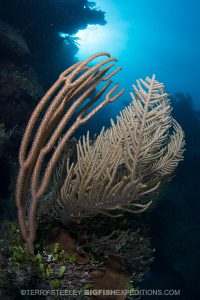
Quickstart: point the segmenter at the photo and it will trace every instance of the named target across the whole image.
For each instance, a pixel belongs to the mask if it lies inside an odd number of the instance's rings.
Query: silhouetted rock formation
[[[103,25],[105,24],[104,13],[94,7],[94,2],[93,5],[86,0],[54,0],[36,0],[32,1],[20,0],[16,1],[10,0],[1,0],[0,5],[0,18],[15,28],[26,41],[31,53],[32,59],[35,64],[36,70],[39,74],[39,78],[42,83],[49,85],[48,79],[50,80],[55,80],[55,76],[68,66],[73,63],[74,55],[77,51],[77,47],[73,47],[70,44],[66,53],[62,53],[62,48],[63,40],[59,37],[58,32],[64,32],[70,34],[75,34],[80,29],[86,28],[88,24],[98,24]],[[64,62],[60,57],[65,55],[66,60]]]

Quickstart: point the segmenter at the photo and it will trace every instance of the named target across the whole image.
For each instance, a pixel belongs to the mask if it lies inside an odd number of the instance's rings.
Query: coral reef
[[[65,228],[60,229],[63,233],[61,239],[62,244],[56,243],[53,237],[57,230],[53,222],[48,223],[40,218],[38,232],[38,242],[36,246],[36,251],[34,256],[30,256],[26,244],[22,241],[18,227],[15,222],[3,222],[0,234],[0,246],[1,250],[0,263],[0,294],[2,298],[8,295],[12,299],[18,299],[20,289],[31,287],[37,289],[42,289],[53,290],[58,289],[77,290],[82,291],[80,299],[88,299],[84,294],[84,290],[101,289],[115,289],[117,283],[121,289],[131,289],[131,286],[136,286],[144,277],[149,272],[149,268],[152,261],[153,253],[146,228],[138,221],[133,221],[130,215],[126,214],[123,218],[112,223],[110,218],[98,216],[101,221],[97,223],[95,218],[88,220],[84,220],[79,224],[71,224],[67,231]],[[109,243],[111,232],[118,236],[118,241],[122,235],[118,232],[124,232],[124,237],[121,243],[121,248],[116,243],[114,248]],[[68,299],[68,296],[60,296],[59,299]],[[103,248],[101,241],[107,241]],[[129,231],[134,230],[131,237]],[[79,259],[86,257],[87,253],[88,259]],[[12,288],[8,289],[9,283]],[[67,239],[63,238],[66,234]],[[71,299],[77,299],[76,296]],[[54,299],[53,295],[50,299]]]
[[[102,53],[94,56],[83,62],[77,63],[62,73],[59,78],[39,102],[31,117],[23,138],[20,150],[20,167],[16,191],[19,226],[14,223],[3,224],[0,234],[1,253],[0,258],[0,290],[2,298],[9,297],[17,299],[20,288],[30,287],[49,289],[79,289],[83,291],[87,289],[114,289],[117,283],[121,289],[134,288],[148,274],[153,255],[147,230],[136,217],[132,217],[128,212],[142,212],[151,206],[152,199],[163,181],[169,178],[182,158],[184,142],[184,135],[179,125],[171,116],[171,107],[163,86],[154,77],[145,81],[140,80],[134,88],[133,103],[122,111],[115,124],[113,121],[110,129],[103,129],[100,135],[91,140],[89,134],[76,144],[76,154],[70,155],[70,151],[74,148],[71,136],[79,126],[85,123],[106,104],[115,100],[122,94],[123,90],[115,93],[119,85],[112,87],[110,78],[118,72],[120,67],[108,74],[116,59],[108,58],[93,66],[87,65],[97,57],[108,53]],[[51,61],[50,56],[56,52],[61,41],[57,35],[58,31],[63,31],[73,35],[78,29],[76,13],[82,13],[81,23],[83,27],[96,18],[96,22],[104,24],[103,13],[86,1],[80,1],[80,6],[70,1],[58,1],[65,8],[61,13],[60,6],[56,19],[58,23],[49,26],[44,17],[37,24],[20,23],[20,19],[12,21],[12,9],[7,16],[6,22],[21,30],[21,32],[4,23],[0,23],[0,39],[5,42],[0,49],[5,58],[1,60],[1,111],[0,119],[10,128],[15,124],[23,127],[42,92],[35,70],[39,71],[43,66],[39,62],[49,45],[56,45],[45,58],[46,63]],[[64,150],[71,142],[73,146],[65,152],[58,175],[57,180],[50,191],[51,176]],[[42,208],[47,204],[47,214],[53,199],[53,214],[59,222],[51,219],[49,215],[42,215]],[[74,7],[74,11],[66,27],[67,6]],[[39,25],[43,26],[43,34],[47,37],[42,39],[34,29]],[[2,128],[0,138],[3,144],[7,132]],[[58,8],[58,4],[48,0],[49,8]],[[34,5],[42,13],[41,4],[37,0]],[[33,68],[30,58],[30,53],[37,62]],[[99,91],[96,86],[101,83],[105,83]],[[106,92],[105,99],[96,102]],[[9,291],[5,285],[9,284],[13,288]],[[13,3],[8,1],[6,5],[13,7]],[[24,1],[20,1],[14,5],[20,6]],[[48,77],[43,75],[48,85]],[[40,44],[41,52],[37,57]],[[72,155],[75,160],[71,163]]]
[[[91,142],[89,134],[77,143],[71,138],[76,130],[107,104],[114,101],[123,94],[123,89],[116,93],[119,85],[115,84],[111,89],[111,78],[122,68],[117,68],[108,73],[116,60],[107,53],[100,53],[92,56],[86,60],[75,64],[62,73],[54,84],[41,99],[30,118],[23,137],[19,154],[20,167],[16,187],[16,199],[20,232],[24,240],[20,245],[2,253],[2,257],[10,251],[4,274],[8,277],[8,269],[17,268],[21,281],[14,279],[16,289],[20,289],[21,283],[31,285],[34,277],[36,288],[58,287],[68,289],[80,288],[83,292],[84,299],[84,289],[89,286],[95,289],[113,289],[118,283],[121,289],[131,289],[130,277],[136,283],[141,281],[148,272],[153,255],[148,236],[138,220],[130,217],[129,213],[141,213],[148,209],[152,201],[152,195],[164,181],[168,180],[183,157],[184,147],[184,134],[180,126],[171,116],[171,108],[168,96],[164,91],[164,85],[155,80],[155,76],[138,81],[134,87],[135,95],[131,93],[133,102],[121,112],[116,124],[112,121],[112,127],[103,131]],[[61,165],[54,185],[50,188],[51,178],[60,159]],[[45,224],[49,217],[49,205],[57,220],[54,228],[52,219]],[[108,57],[90,67],[89,63],[102,56]],[[21,267],[24,254],[26,258],[26,267]],[[26,271],[29,272],[28,282],[24,279]],[[70,163],[71,155],[75,157],[75,162]],[[97,86],[101,83],[105,84],[98,91]],[[105,296],[97,299],[107,299]],[[123,295],[119,299],[126,299]],[[100,99],[105,92],[106,96]],[[75,155],[74,144],[77,150]]]

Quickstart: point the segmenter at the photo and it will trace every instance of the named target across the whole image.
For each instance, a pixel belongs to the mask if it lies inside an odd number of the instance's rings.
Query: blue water
[[[164,82],[169,93],[173,94],[178,91],[190,93],[194,101],[196,108],[200,108],[199,77],[200,79],[200,20],[199,16],[200,10],[200,1],[196,0],[187,1],[185,0],[166,0],[162,1],[156,0],[149,1],[145,0],[136,1],[132,0],[128,0],[124,1],[120,0],[97,0],[96,5],[105,11],[105,18],[108,23],[99,29],[99,41],[94,34],[91,36],[88,47],[88,41],[84,42],[79,53],[79,57],[84,58],[88,53],[106,50],[110,52],[115,56],[120,59],[120,63],[123,67],[123,71],[119,77],[120,82],[129,90],[131,89],[131,84],[137,78],[151,76],[154,72],[160,81]]]

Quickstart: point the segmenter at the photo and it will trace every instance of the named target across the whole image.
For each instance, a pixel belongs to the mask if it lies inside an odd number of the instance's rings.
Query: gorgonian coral
[[[152,202],[150,197],[158,189],[162,182],[171,176],[174,172],[179,162],[183,159],[184,143],[184,134],[180,126],[171,116],[171,108],[167,93],[165,93],[163,84],[158,82],[153,75],[151,79],[147,77],[145,81],[141,80],[137,80],[137,86],[134,85],[135,94],[131,93],[132,99],[132,103],[121,112],[115,124],[113,120],[109,129],[102,129],[101,133],[92,141],[90,138],[89,133],[77,142],[76,146],[77,152],[77,157],[74,163],[71,159],[68,151],[62,160],[54,181],[52,200],[53,215],[64,222],[70,216],[81,216],[99,213],[110,215],[114,212],[123,210],[138,213],[142,212],[148,208]]]

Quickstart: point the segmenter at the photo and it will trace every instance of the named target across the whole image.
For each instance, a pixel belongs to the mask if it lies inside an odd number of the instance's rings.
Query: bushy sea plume
[[[171,107],[168,95],[164,90],[164,85],[156,80],[154,75],[152,78],[147,77],[146,80],[139,79],[134,87],[134,93],[131,93],[132,100],[131,104],[122,111],[118,117],[116,122],[112,121],[109,129],[102,129],[101,133],[93,140],[90,137],[89,132],[71,147],[71,153],[68,145],[68,149],[63,156],[54,178],[54,183],[52,191],[52,213],[54,217],[64,222],[70,217],[75,217],[84,216],[101,213],[107,215],[114,216],[118,215],[123,211],[127,211],[135,213],[140,213],[148,209],[152,203],[153,196],[159,189],[162,183],[170,179],[178,164],[183,159],[184,145],[184,134],[180,126],[171,115]],[[72,158],[73,147],[76,147],[76,159]]]

